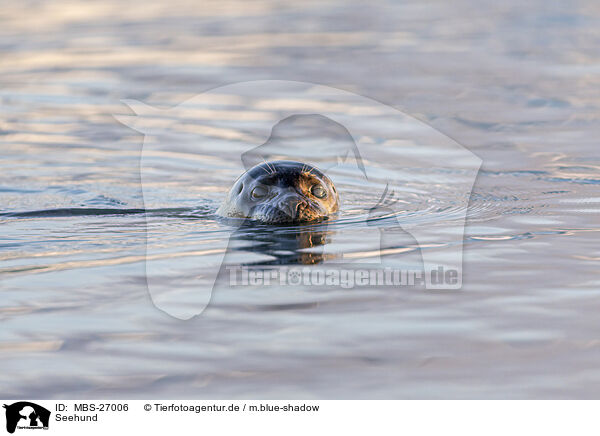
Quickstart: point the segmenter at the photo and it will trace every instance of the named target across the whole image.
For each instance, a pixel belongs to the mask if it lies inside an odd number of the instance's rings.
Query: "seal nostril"
[[[300,215],[300,203],[291,202],[289,206],[290,210],[290,215],[292,218],[293,219],[297,219]]]
[[[300,216],[302,208],[304,204],[303,200],[296,198],[292,198],[283,201],[280,205],[279,208],[287,215],[293,220],[295,220]]]

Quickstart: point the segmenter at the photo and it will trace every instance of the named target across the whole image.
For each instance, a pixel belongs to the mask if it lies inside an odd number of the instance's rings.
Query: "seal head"
[[[274,161],[259,164],[250,169],[236,180],[223,203],[217,212],[220,216],[246,218],[266,223],[297,223],[315,221],[326,217],[338,211],[339,207],[339,197],[336,189],[331,180],[318,169],[310,165],[292,161]]]

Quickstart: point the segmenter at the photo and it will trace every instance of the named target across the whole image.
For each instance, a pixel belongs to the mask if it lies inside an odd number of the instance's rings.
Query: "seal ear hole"
[[[332,184],[332,189],[334,193],[337,193],[335,186]]]
[[[244,187],[243,183],[240,183],[238,190],[237,194],[238,193],[239,195],[242,191]]]

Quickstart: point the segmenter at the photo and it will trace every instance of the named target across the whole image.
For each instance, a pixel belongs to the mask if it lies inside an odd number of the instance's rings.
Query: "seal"
[[[259,164],[251,168],[237,179],[229,191],[225,200],[219,208],[216,214],[226,217],[246,218],[265,223],[298,223],[315,221],[326,218],[339,210],[339,197],[333,182],[317,168],[310,165],[294,161],[272,161]]]

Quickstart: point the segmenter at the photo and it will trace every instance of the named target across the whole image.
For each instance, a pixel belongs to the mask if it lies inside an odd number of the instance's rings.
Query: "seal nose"
[[[292,220],[296,220],[299,216],[301,207],[307,203],[299,196],[289,196],[284,199],[280,204],[281,210],[289,216]]]

